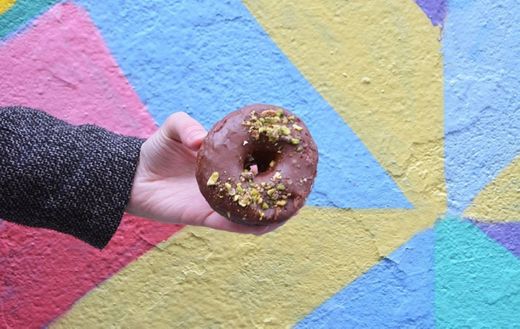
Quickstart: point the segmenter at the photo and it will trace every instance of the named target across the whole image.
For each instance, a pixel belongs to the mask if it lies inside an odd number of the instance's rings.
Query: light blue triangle
[[[295,326],[300,329],[307,328],[311,329],[350,328],[433,328],[434,324],[433,304],[434,282],[433,272],[434,234],[431,229],[419,234],[413,238],[362,276],[328,300]]]
[[[495,242],[470,222],[462,219],[453,218],[438,222],[435,228],[436,241],[435,246],[435,304],[436,324],[437,328],[520,328],[520,260],[502,246]]]
[[[516,0],[495,1],[491,0],[448,0],[448,15],[444,26],[442,38],[445,70],[446,169],[450,213],[460,215],[478,193],[485,186],[520,153],[520,104],[519,100],[520,80],[520,27],[517,20],[520,15],[520,2]]]
[[[158,123],[162,123],[171,112],[185,110],[199,120],[208,128],[229,112],[250,103],[268,103],[280,105],[292,110],[306,122],[317,142],[320,151],[319,174],[308,204],[344,208],[411,208],[410,204],[391,178],[342,119],[305,79],[268,36],[240,1],[142,1],[125,2],[82,0],[82,4],[87,8],[126,75]]]

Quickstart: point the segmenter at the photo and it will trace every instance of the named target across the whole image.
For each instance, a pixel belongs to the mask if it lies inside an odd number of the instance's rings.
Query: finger
[[[203,140],[207,133],[203,126],[197,121],[186,113],[184,112],[176,112],[169,117],[161,129],[166,137],[180,142],[189,148],[195,151],[199,148]]]
[[[234,223],[214,212],[208,216],[202,225],[214,229],[237,233],[247,234],[262,235],[266,233],[270,232],[284,224],[282,223],[265,226],[250,226]]]
[[[287,222],[282,222],[280,223],[272,224],[264,227],[264,230],[258,233],[254,233],[254,234],[259,235],[267,234],[268,233],[278,229],[278,228],[282,226]]]

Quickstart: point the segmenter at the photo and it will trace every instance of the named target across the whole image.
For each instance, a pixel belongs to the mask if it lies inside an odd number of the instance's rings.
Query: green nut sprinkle
[[[281,172],[277,171],[273,176],[272,179],[275,180],[280,180],[282,179],[282,175]]]
[[[212,174],[209,178],[207,182],[207,186],[213,186],[217,185],[217,184],[219,177],[219,172],[214,171]]]
[[[293,128],[298,131],[302,131],[304,129],[302,127],[296,124],[293,124]]]
[[[243,124],[249,128],[249,133],[252,138],[257,140],[264,136],[268,138],[270,142],[283,141],[291,143],[295,145],[300,142],[294,143],[298,136],[291,135],[291,130],[288,125],[291,124],[295,131],[300,131],[304,129],[295,123],[295,117],[291,115],[292,116],[287,117],[282,109],[278,110],[265,110],[260,112],[258,117],[256,112],[251,112],[249,119],[244,121]]]

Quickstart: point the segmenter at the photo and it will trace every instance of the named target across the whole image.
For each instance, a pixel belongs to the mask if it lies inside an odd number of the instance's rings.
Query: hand
[[[248,233],[260,235],[272,231],[282,224],[259,227],[242,225],[231,222],[214,211],[210,207],[199,190],[195,176],[196,166],[196,153],[207,133],[203,127],[186,113],[178,112],[170,116],[162,127],[143,144],[127,210],[131,214],[169,223],[203,226],[220,230],[242,233]]]

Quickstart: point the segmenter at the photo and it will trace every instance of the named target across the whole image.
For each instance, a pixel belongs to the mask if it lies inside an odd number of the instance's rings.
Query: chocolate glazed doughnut
[[[196,177],[201,192],[213,209],[233,222],[251,225],[266,225],[285,221],[295,214],[303,205],[311,190],[317,171],[318,154],[316,145],[304,123],[287,110],[275,106],[258,104],[245,107],[229,114],[216,124],[209,132],[198,153]]]

